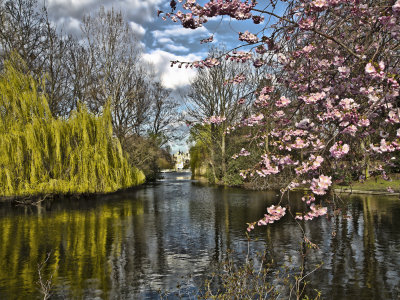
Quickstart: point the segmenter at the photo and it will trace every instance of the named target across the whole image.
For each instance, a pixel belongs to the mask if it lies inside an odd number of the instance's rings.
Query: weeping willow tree
[[[84,105],[80,105],[67,120],[57,119],[51,115],[45,95],[37,91],[40,87],[31,76],[18,72],[11,62],[6,62],[4,70],[0,77],[0,196],[15,196],[51,193],[85,193],[108,192],[142,183],[144,179],[143,173],[129,164],[118,140],[112,134],[112,125],[110,107],[106,107],[100,117],[88,112]]]

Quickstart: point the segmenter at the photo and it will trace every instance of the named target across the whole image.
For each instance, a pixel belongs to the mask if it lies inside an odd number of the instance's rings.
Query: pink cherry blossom
[[[374,171],[379,171],[375,162],[381,162],[382,169],[395,163],[388,157],[396,157],[400,149],[400,110],[398,101],[400,92],[399,73],[398,41],[400,37],[400,0],[394,0],[389,3],[376,1],[332,0],[304,0],[287,2],[288,9],[283,11],[274,10],[273,2],[266,11],[254,1],[228,0],[206,0],[202,3],[191,0],[182,5],[186,12],[171,13],[168,17],[174,16],[187,28],[198,28],[211,18],[219,16],[240,20],[252,19],[237,37],[238,42],[233,51],[228,50],[221,58],[210,58],[192,63],[171,62],[172,65],[200,68],[218,67],[223,58],[237,64],[249,63],[245,66],[259,73],[264,66],[269,73],[237,99],[246,99],[246,104],[253,104],[245,118],[232,124],[225,120],[226,132],[245,127],[252,135],[244,137],[252,141],[249,151],[242,149],[234,158],[247,153],[256,161],[253,166],[239,172],[243,178],[256,176],[265,178],[283,173],[290,183],[282,190],[283,194],[300,183],[309,186],[313,194],[305,197],[304,201],[310,208],[309,213],[296,215],[296,219],[309,220],[327,213],[327,208],[316,204],[315,196],[326,194],[339,167],[358,176],[364,171],[366,154]],[[249,224],[249,231],[257,224],[264,225],[275,222],[275,215],[269,212],[261,220]],[[251,75],[247,78],[235,75],[232,79],[227,80],[226,85],[249,82]],[[212,120],[216,125],[222,121],[216,116]],[[371,140],[369,147],[364,144]],[[265,23],[258,28],[260,22]]]
[[[397,0],[393,6],[392,5],[392,9],[393,13],[398,14],[400,14],[400,0]]]
[[[286,213],[286,207],[276,206],[273,205],[267,208],[267,210],[268,214],[265,214],[263,218],[256,222],[257,223],[251,223],[247,230],[250,231],[254,229],[254,225],[257,224],[259,226],[275,223],[273,222],[280,220]],[[253,227],[250,226],[253,225]]]
[[[246,31],[243,33],[239,32],[239,40],[247,42],[251,44],[257,43],[259,40],[257,36],[256,35],[251,33],[247,31]]]
[[[365,118],[361,119],[360,119],[358,123],[358,126],[367,127],[371,124],[370,123],[369,119]]]
[[[239,154],[239,156],[249,156],[250,154],[250,152],[248,151],[243,148],[242,148]]]
[[[220,124],[226,120],[226,117],[222,116],[211,116],[210,118],[206,119],[204,119],[204,123],[209,124]]]
[[[336,142],[329,150],[331,154],[334,158],[339,159],[346,155],[349,151],[349,145],[347,144],[342,144],[342,142]]]
[[[344,129],[343,129],[342,133],[348,134],[352,136],[355,136],[355,134],[357,131],[358,130],[356,126],[355,125],[351,125],[349,126],[348,126]]]
[[[308,104],[314,104],[318,101],[324,98],[325,98],[326,95],[325,92],[321,92],[317,93],[313,93],[308,96],[302,97],[303,101]]]
[[[307,45],[309,46],[305,46],[303,49],[304,54],[305,53],[309,53],[313,51],[315,49],[317,49],[312,45]]]
[[[365,72],[368,74],[372,74],[376,73],[376,70],[374,66],[370,63],[368,63],[365,68]]]
[[[275,105],[278,107],[285,107],[291,103],[290,99],[286,98],[287,97],[281,96],[279,100],[275,102]]]
[[[317,180],[316,178],[312,179],[311,185],[310,187],[314,194],[320,195],[324,195],[329,187],[332,183],[331,178],[331,176],[320,175],[320,176]]]
[[[348,110],[354,109],[359,107],[359,104],[355,103],[354,99],[350,98],[344,98],[346,99],[342,99],[339,104],[343,109]]]
[[[388,118],[387,121],[393,123],[400,123],[400,108],[395,109],[391,110],[390,110],[388,114]]]
[[[302,220],[307,220],[305,221],[311,220],[317,217],[322,216],[327,214],[327,207],[316,206],[315,204],[311,204],[310,209],[310,211],[305,215],[300,214],[302,213],[297,213],[295,219]]]
[[[342,66],[338,68],[338,70],[342,75],[347,77],[348,76],[350,72],[350,68],[345,66]]]
[[[311,6],[317,8],[324,8],[328,7],[328,2],[325,0],[314,0],[311,2]]]
[[[308,30],[312,28],[314,25],[314,19],[312,18],[308,18],[301,20],[299,23],[299,27],[304,30]]]
[[[294,144],[292,146],[293,148],[300,149],[307,147],[309,144],[309,142],[305,142],[304,140],[299,137],[297,137]]]
[[[301,198],[303,202],[306,202],[309,206],[313,201],[314,203],[316,199],[315,199],[314,195],[307,195],[305,196],[304,196]]]

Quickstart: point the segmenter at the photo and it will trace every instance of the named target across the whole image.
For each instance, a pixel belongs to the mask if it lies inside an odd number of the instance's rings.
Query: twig
[[[51,296],[51,290],[53,286],[53,277],[55,273],[58,268],[58,265],[55,271],[51,274],[49,279],[47,280],[46,281],[43,277],[42,271],[44,267],[48,261],[51,255],[51,251],[47,253],[47,257],[46,258],[42,263],[38,264],[38,271],[39,279],[36,283],[38,284],[40,292],[43,294],[43,300],[48,300]]]

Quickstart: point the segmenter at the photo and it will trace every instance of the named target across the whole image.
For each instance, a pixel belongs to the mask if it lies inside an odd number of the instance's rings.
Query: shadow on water
[[[160,182],[117,194],[80,201],[65,199],[48,203],[37,208],[13,207],[8,203],[0,203],[0,299],[39,298],[37,265],[44,261],[48,252],[53,253],[43,270],[48,274],[54,274],[53,299],[108,299],[157,298],[159,290],[173,289],[180,280],[190,274],[199,278],[224,258],[227,249],[233,249],[240,261],[248,247],[245,232],[247,222],[256,220],[262,216],[267,206],[273,204],[277,198],[276,192],[261,192],[211,186],[191,180],[190,173],[166,173]],[[310,277],[312,287],[321,290],[325,299],[387,299],[394,299],[399,296],[400,274],[400,201],[386,196],[353,196],[348,199],[340,214],[314,220],[303,224],[306,233],[320,248],[307,257],[307,264],[312,265],[324,262],[323,267]],[[267,249],[273,259],[280,262],[292,260],[294,264],[298,264],[298,251],[301,240],[300,231],[291,217],[286,217],[281,222],[255,230],[253,236],[259,240],[252,242],[251,251]]]

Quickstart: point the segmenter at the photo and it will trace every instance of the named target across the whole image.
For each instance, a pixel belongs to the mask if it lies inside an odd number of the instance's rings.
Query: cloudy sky
[[[80,35],[80,23],[84,15],[96,14],[101,6],[110,9],[121,10],[126,20],[137,35],[144,47],[144,58],[153,64],[165,87],[175,90],[186,87],[195,74],[194,70],[182,68],[170,67],[170,60],[189,61],[198,60],[207,56],[208,44],[200,45],[200,40],[214,34],[214,41],[212,45],[222,44],[228,49],[232,47],[237,39],[239,31],[245,31],[243,22],[233,22],[228,17],[220,18],[214,18],[205,24],[205,26],[194,30],[184,28],[178,23],[174,23],[170,20],[164,21],[157,16],[157,10],[170,11],[169,0],[46,0],[49,16],[63,31],[77,35]],[[173,152],[180,148],[186,151],[186,146],[182,145],[173,145]]]
[[[84,15],[96,13],[102,5],[107,9],[113,9],[121,10],[126,19],[145,47],[145,59],[154,63],[157,71],[160,76],[165,87],[173,89],[187,85],[194,74],[193,70],[170,68],[168,63],[173,60],[191,61],[206,57],[207,51],[207,45],[200,45],[199,41],[215,33],[214,44],[221,43],[229,47],[237,36],[240,24],[232,22],[228,18],[211,20],[205,26],[195,30],[185,29],[180,25],[169,20],[165,21],[157,17],[157,9],[169,11],[169,0],[46,0],[50,17],[58,26],[68,33],[79,34],[80,30],[80,23]]]

